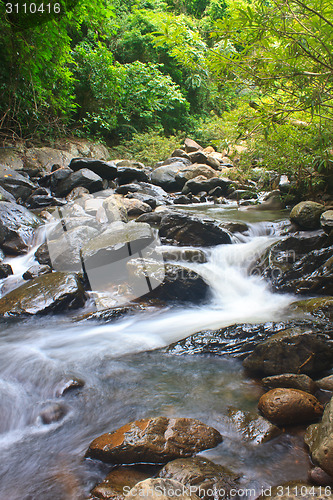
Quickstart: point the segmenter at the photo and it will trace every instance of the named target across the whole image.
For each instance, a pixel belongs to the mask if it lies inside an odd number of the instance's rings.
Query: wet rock
[[[32,265],[22,276],[24,280],[30,280],[38,277],[43,275],[51,273],[52,271],[51,267],[48,265]]]
[[[258,404],[258,408],[263,415],[271,422],[279,426],[306,423],[312,422],[320,418],[323,412],[323,408],[320,402],[311,394],[295,389],[276,388],[269,391],[261,397]]]
[[[62,206],[66,204],[64,200],[57,198],[51,195],[47,189],[43,187],[40,187],[32,193],[27,199],[25,203],[25,206],[30,209],[43,208],[49,206]]]
[[[176,418],[156,417],[132,422],[111,433],[107,433],[95,439],[89,446],[87,456],[111,463],[164,463],[177,458],[188,457],[200,451],[217,446],[223,440],[219,432],[197,420],[188,418]]]
[[[36,185],[29,180],[29,178],[15,171],[1,165],[0,166],[0,185],[5,191],[9,193],[17,200],[26,200],[30,195],[37,187]]]
[[[326,211],[321,214],[320,221],[321,226],[328,235],[333,229],[333,210],[329,210],[327,211]]]
[[[333,478],[322,469],[319,467],[315,467],[309,471],[309,473],[308,477],[311,482],[318,485],[325,486],[333,486]]]
[[[278,273],[277,278],[272,281],[272,285],[275,290],[281,292],[291,292],[297,294],[302,294],[333,295],[333,246],[330,247],[312,251],[294,263],[293,267],[285,272]]]
[[[285,323],[281,322],[275,323],[269,322],[261,324],[248,324],[234,325],[214,331],[208,330],[196,333],[184,339],[172,344],[166,348],[167,352],[180,355],[198,354],[222,356],[229,355],[243,359],[245,357],[254,350],[255,346],[261,343],[275,333],[283,331],[289,327],[293,327],[304,326],[304,322],[298,322],[294,321]],[[308,326],[313,326],[311,321]]]
[[[201,500],[215,500],[214,488],[217,491],[224,491],[224,498],[229,498],[231,489],[237,489],[238,485],[237,480],[241,477],[233,472],[226,467],[217,464],[203,457],[194,457],[192,458],[183,458],[172,461],[166,464],[160,472],[159,477],[166,479],[172,479],[184,485],[187,489],[194,488],[199,492]]]
[[[282,485],[271,487],[264,489],[264,493],[257,498],[257,500],[325,500],[331,500],[332,498],[330,491],[325,492],[323,488],[314,486],[311,484],[303,482],[292,481],[292,482],[283,483]]]
[[[330,321],[333,319],[333,297],[322,297],[310,299],[296,301],[292,303],[290,307],[291,311],[298,313],[307,313],[314,317],[322,319],[326,319]]]
[[[94,193],[103,189],[103,182],[102,178],[90,170],[86,169],[81,169],[71,174],[62,181],[56,186],[55,191],[56,196],[64,197],[70,193],[74,188],[79,187],[83,187],[88,189],[90,193]]]
[[[49,252],[48,247],[46,243],[43,243],[43,244],[39,246],[34,255],[38,263],[42,265],[47,265],[51,267],[51,261]]]
[[[231,239],[229,233],[224,230],[215,220],[207,218],[201,218],[187,214],[175,213],[170,212],[163,215],[161,219],[159,234],[165,241],[182,245],[197,246],[209,246],[221,244],[227,244],[231,243]]]
[[[220,225],[222,227],[231,233],[235,233],[239,232],[241,233],[245,232],[249,230],[249,228],[247,224],[243,222],[221,222]]]
[[[53,170],[42,177],[40,178],[38,182],[40,186],[50,188],[53,193],[56,189],[57,185],[69,177],[73,172],[73,170],[67,167],[68,168],[59,168],[55,170]]]
[[[137,199],[133,199],[123,198],[123,203],[127,211],[129,217],[130,216],[138,216],[144,213],[147,213],[152,211],[152,207],[148,204],[144,202]]]
[[[95,173],[103,179],[112,180],[117,177],[117,167],[113,162],[109,162],[92,158],[73,158],[70,163],[69,166],[73,171],[77,171],[83,169],[88,169]]]
[[[130,491],[126,497],[130,500],[142,500],[142,498],[149,498],[149,500],[172,500],[176,499],[183,500],[200,500],[196,494],[188,492],[181,483],[170,479],[158,479],[148,479],[139,483]]]
[[[201,192],[207,193],[216,188],[217,187],[221,187],[223,194],[223,196],[228,194],[233,181],[225,177],[214,177],[207,179],[201,175],[187,181],[182,190],[183,194],[191,193],[195,195]]]
[[[35,228],[41,223],[40,219],[23,207],[17,204],[8,202],[0,202],[0,245],[6,253],[13,254],[21,254],[27,251],[31,242]]]
[[[119,467],[112,470],[106,477],[103,482],[94,487],[94,488],[91,492],[95,497],[108,500],[125,500],[126,496],[129,492],[136,484],[149,478],[154,473],[149,474],[149,473],[134,467]]]
[[[308,446],[313,462],[326,472],[333,477],[333,400],[332,398],[325,408],[321,422],[310,426],[307,430],[304,439],[305,442]]]
[[[75,377],[68,377],[61,381],[61,382],[56,389],[55,393],[56,397],[61,397],[68,393],[81,388],[84,387],[85,383],[83,380]]]
[[[174,247],[163,251],[163,258],[167,261],[177,262],[182,261],[187,262],[202,263],[206,263],[207,259],[206,255],[204,251],[200,249],[187,248],[180,248]]]
[[[244,440],[256,444],[264,443],[273,439],[281,434],[281,430],[276,426],[260,415],[253,412],[244,412],[240,410],[231,409],[228,414],[232,422],[241,433]]]
[[[265,388],[271,389],[276,388],[291,388],[296,389],[313,394],[317,391],[317,385],[311,378],[304,374],[283,374],[267,377],[262,379],[262,382]]]
[[[320,219],[321,215],[325,210],[325,206],[315,202],[309,201],[303,201],[296,205],[292,210],[290,214],[290,220],[296,224],[302,229],[307,230],[311,230],[316,229],[320,227]]]
[[[40,413],[40,417],[44,425],[45,424],[51,424],[59,421],[64,417],[67,412],[66,407],[60,404],[56,403],[54,403],[45,409]]]
[[[203,149],[202,146],[201,146],[193,140],[189,138],[186,138],[184,142],[185,151],[186,153],[190,153],[198,150],[202,150]]]
[[[182,183],[179,183],[176,178],[178,173],[184,170],[187,170],[189,165],[191,165],[190,161],[183,158],[174,158],[175,161],[168,165],[163,165],[158,167],[152,172],[151,177],[151,182],[156,185],[161,187],[168,192],[177,190],[177,188],[182,187]]]
[[[137,168],[131,167],[127,167],[123,166],[125,167],[118,167],[117,176],[118,183],[121,185],[123,184],[127,184],[135,181],[142,182],[149,182],[149,177],[145,171],[145,170]]]
[[[316,381],[316,384],[319,389],[333,392],[333,375],[329,375],[329,376],[322,378],[321,379]]]
[[[243,362],[243,366],[252,373],[268,375],[276,375],[288,373],[303,373],[309,375],[314,375],[332,367],[333,365],[333,351],[332,328],[329,324],[317,322],[312,325],[307,323],[301,323],[297,326],[285,329],[274,335],[256,346],[253,351]]]
[[[8,264],[0,262],[0,279],[2,279],[6,278],[11,275],[13,275],[13,271],[11,266]]]
[[[182,266],[173,264],[165,264],[165,274],[163,283],[153,290],[149,295],[149,297],[153,297],[163,301],[170,302],[178,301],[179,302],[184,302],[199,303],[207,299],[209,292],[209,287],[202,277],[195,272]]]
[[[34,279],[14,290],[10,292],[0,299],[0,316],[5,317],[15,317],[27,315],[45,314],[51,312],[61,312],[70,309],[82,307],[86,299],[85,291],[78,277],[74,274],[57,272],[55,273],[47,274]]]

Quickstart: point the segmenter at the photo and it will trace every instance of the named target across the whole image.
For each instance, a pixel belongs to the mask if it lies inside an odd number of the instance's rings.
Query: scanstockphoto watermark
[[[246,498],[253,499],[258,493],[255,488],[232,488],[227,490],[223,488],[214,487],[210,488],[203,488],[199,486],[192,485],[187,487],[184,485],[179,484],[179,486],[171,486],[155,485],[154,488],[145,488],[125,486],[123,490],[125,497],[131,493],[131,496],[135,496],[144,499],[149,499],[161,497],[172,498],[180,498],[186,496],[196,495],[200,498],[224,499],[237,498]]]

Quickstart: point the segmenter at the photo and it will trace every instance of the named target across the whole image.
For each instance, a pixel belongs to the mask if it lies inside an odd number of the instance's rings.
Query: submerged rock
[[[132,422],[111,433],[107,433],[95,439],[89,446],[87,456],[101,460],[108,463],[140,463],[144,462],[157,463],[164,463],[182,457],[188,457],[200,451],[215,447],[222,441],[222,437],[218,431],[197,420],[188,418],[176,418],[156,417]]]
[[[253,412],[245,412],[238,410],[231,409],[229,412],[229,416],[232,422],[241,433],[244,440],[256,444],[264,443],[276,437],[281,434],[281,430],[276,426],[260,415]]]
[[[174,243],[185,246],[211,246],[221,244],[231,244],[231,239],[230,234],[213,219],[203,218],[181,213],[168,212],[161,216],[159,233],[160,237],[164,239],[164,241]]]
[[[217,464],[203,457],[194,457],[192,458],[181,458],[167,463],[159,473],[159,477],[166,479],[171,479],[179,482],[192,491],[196,489],[202,500],[215,500],[216,496],[213,490],[224,492],[223,498],[229,498],[230,490],[238,488],[237,480],[241,477],[225,467]]]
[[[304,440],[307,445],[308,445],[311,456],[314,463],[319,465],[323,470],[333,477],[333,400],[332,398],[325,408],[321,422],[310,426],[307,430]]]
[[[302,391],[294,389],[277,388],[269,391],[260,398],[258,405],[260,412],[271,422],[277,425],[287,425],[307,423],[312,422],[320,418],[323,412],[323,408],[320,402],[314,396]]]
[[[182,500],[201,500],[197,495],[186,490],[182,484],[176,481],[168,479],[155,478],[157,479],[150,479],[137,483],[125,497],[129,500],[141,500],[144,498],[151,500],[173,500],[177,499]]]
[[[325,206],[315,202],[309,201],[303,201],[296,205],[292,210],[290,214],[290,220],[298,225],[302,229],[307,230],[311,230],[316,229],[320,227],[320,219],[321,215],[325,210]]]
[[[81,388],[84,387],[85,383],[83,380],[75,377],[67,377],[61,381],[56,389],[55,393],[56,397],[61,397],[68,393]]]
[[[82,307],[86,299],[85,291],[77,275],[66,273],[58,272],[41,276],[32,280],[7,294],[0,299],[0,316],[5,317],[17,317],[27,315],[45,314],[51,312],[61,312],[70,309]]]
[[[45,424],[52,424],[52,423],[60,421],[65,415],[67,411],[66,407],[64,405],[57,403],[55,403],[46,408],[40,413],[40,417],[44,425]]]
[[[265,388],[271,389],[276,388],[291,388],[301,390],[308,393],[312,394],[316,392],[317,386],[315,382],[308,376],[304,374],[283,374],[267,377],[262,379],[262,382]]]
[[[303,373],[309,375],[320,373],[332,367],[333,365],[333,333],[332,326],[328,323],[314,322],[313,324],[305,322],[300,322],[298,327],[287,328],[272,336],[255,347],[252,353],[243,362],[244,367],[249,371],[256,374],[273,375],[277,375],[287,373]]]

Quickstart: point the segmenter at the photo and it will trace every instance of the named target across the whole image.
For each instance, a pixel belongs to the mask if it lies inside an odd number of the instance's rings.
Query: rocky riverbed
[[[12,500],[29,500],[176,498],[330,498],[333,479],[333,445],[331,441],[333,374],[333,268],[333,200],[297,200],[292,180],[254,170],[256,181],[237,182],[229,177],[238,167],[229,157],[186,138],[185,144],[152,168],[132,160],[109,160],[106,148],[80,141],[57,148],[33,148],[1,156],[0,172],[0,366],[2,478],[0,496]]]

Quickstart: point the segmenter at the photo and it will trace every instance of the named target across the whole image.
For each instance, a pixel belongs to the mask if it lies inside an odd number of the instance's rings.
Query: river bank
[[[333,367],[331,314],[332,310],[332,215],[329,202],[297,204],[290,215],[284,201],[286,179],[269,180],[271,191],[262,191],[264,179],[244,185],[227,177],[227,173],[236,166],[221,153],[203,150],[191,140],[152,170],[134,161],[108,162],[106,158],[68,158],[63,165],[47,163],[33,169],[13,170],[4,165],[1,172],[0,233],[2,251],[0,312],[2,328],[0,352],[1,357],[2,429],[0,443],[3,458],[2,496],[12,499],[71,499],[88,498],[91,489],[96,498],[121,498],[110,478],[104,486],[96,487],[121,459],[108,463],[85,456],[91,442],[103,433],[112,432],[129,422],[155,417],[198,419],[221,434],[222,443],[199,455],[231,469],[237,489],[248,488],[254,490],[248,498],[257,498],[264,489],[295,479],[306,483],[311,465],[303,437],[307,424],[319,419],[331,394],[321,380]],[[270,414],[262,397],[269,393],[280,417]],[[327,473],[331,466],[321,459],[308,436],[306,441]],[[285,403],[277,402],[271,392],[282,386]],[[160,478],[175,477],[188,486],[190,480],[170,472]],[[160,460],[157,467],[145,473],[147,477],[160,475]],[[148,461],[140,456],[128,463]],[[261,383],[263,376],[278,378]],[[195,439],[193,426],[188,433]]]

